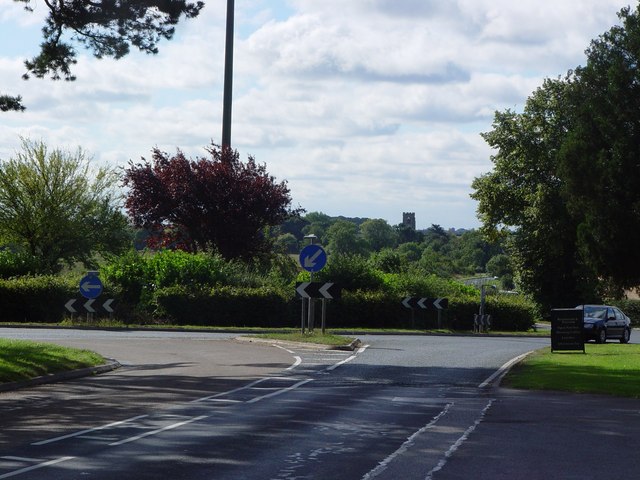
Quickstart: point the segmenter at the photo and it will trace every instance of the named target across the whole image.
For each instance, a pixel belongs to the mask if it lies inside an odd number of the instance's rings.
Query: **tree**
[[[331,254],[342,255],[360,255],[365,253],[365,246],[363,241],[358,234],[358,228],[356,224],[346,220],[338,220],[327,229],[328,249]]]
[[[327,244],[328,240],[326,236],[328,228],[336,221],[322,212],[309,212],[303,219],[308,223],[302,229],[303,235],[308,235],[312,234],[317,236],[320,244]]]
[[[156,148],[151,162],[144,159],[142,163],[136,164],[131,163],[125,171],[124,186],[129,188],[125,206],[135,226],[156,232],[160,239],[160,245],[170,245],[190,251],[199,251],[213,248],[226,258],[247,258],[270,251],[270,244],[263,234],[264,227],[281,225],[291,215],[299,215],[302,209],[290,209],[291,200],[286,182],[276,183],[275,178],[267,173],[266,166],[257,164],[254,158],[249,155],[247,163],[240,162],[238,151],[213,145],[206,150],[212,158],[187,159],[180,150],[172,157]]]
[[[0,111],[4,112],[11,111],[24,111],[25,107],[22,104],[22,97],[18,96],[0,95]]]
[[[98,58],[109,57],[119,59],[127,55],[132,47],[149,54],[156,54],[158,50],[157,43],[163,39],[172,39],[176,26],[181,17],[192,18],[197,16],[205,4],[201,1],[193,3],[183,0],[105,0],[100,2],[92,0],[44,0],[44,4],[49,10],[43,29],[43,41],[40,46],[40,53],[30,60],[25,61],[27,72],[22,76],[27,80],[31,74],[40,79],[49,76],[55,80],[62,78],[69,81],[76,80],[71,71],[72,65],[77,64],[77,54],[73,44],[77,44],[89,50]],[[19,97],[5,96],[0,96],[0,109],[5,110],[24,110]],[[25,4],[26,11],[33,11],[36,0],[13,0]]]
[[[640,52],[640,5],[633,11],[627,7],[619,12],[621,23],[590,43],[586,65],[569,72],[564,80],[548,81],[528,100],[523,114],[517,115],[512,112],[497,113],[493,132],[484,135],[488,143],[498,149],[494,172],[474,181],[475,197],[479,202],[478,210],[486,232],[515,227],[511,240],[513,262],[521,285],[544,305],[573,305],[598,298],[640,284],[640,253],[637,248],[640,237],[640,170],[637,165],[640,152],[640,73],[638,67]]]
[[[398,236],[392,227],[383,219],[370,219],[363,222],[359,228],[363,238],[371,250],[377,252],[385,248],[391,248],[396,245]]]
[[[622,23],[591,42],[585,67],[576,68],[568,90],[572,105],[572,128],[568,131],[560,153],[559,175],[564,179],[564,192],[570,212],[577,222],[577,248],[585,262],[603,278],[609,279],[618,289],[640,286],[640,188],[640,77],[640,5],[633,11],[627,6],[618,15]]]
[[[40,260],[42,272],[55,272],[59,270],[61,260],[70,263],[79,261],[93,267],[93,253],[118,253],[130,245],[130,236],[126,218],[119,210],[118,197],[113,191],[119,179],[113,169],[91,169],[89,160],[84,152],[80,149],[73,153],[57,149],[49,151],[45,144],[22,139],[22,150],[9,160],[0,162],[0,238],[24,248],[33,256]]]
[[[496,113],[492,131],[484,134],[484,138],[497,152],[491,159],[494,164],[493,171],[474,180],[472,197],[478,201],[478,213],[483,225],[483,232],[494,239],[502,235],[507,236],[507,246],[522,289],[532,295],[545,311],[552,307],[571,306],[597,298],[597,275],[589,270],[576,252],[576,221],[569,213],[562,191],[563,183],[559,169],[559,154],[567,133],[572,128],[571,104],[567,94],[568,80],[548,80],[527,99],[523,113],[517,114],[509,110]]]
[[[446,231],[439,225],[433,224],[426,230],[424,238],[424,243],[429,247],[438,252],[442,252],[443,250],[448,244],[451,239],[451,235]]]

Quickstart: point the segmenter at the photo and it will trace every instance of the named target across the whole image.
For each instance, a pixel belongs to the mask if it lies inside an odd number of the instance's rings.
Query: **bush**
[[[226,286],[209,289],[192,289],[182,286],[174,286],[160,289],[155,293],[154,298],[156,306],[155,317],[165,317],[177,325],[192,325],[234,327],[294,327],[293,302],[292,294],[286,294],[280,290],[266,287],[256,288],[247,288]]]
[[[36,257],[24,251],[13,251],[9,249],[0,250],[0,278],[7,278],[30,275],[34,275],[43,269],[40,260]]]
[[[328,281],[333,282],[341,286],[343,290],[376,290],[382,288],[383,284],[383,280],[380,272],[371,266],[371,265],[365,257],[359,255],[341,254],[330,255],[326,267],[314,275],[314,281],[326,282]]]
[[[27,323],[33,322],[40,323],[58,323],[65,315],[65,305],[68,300],[78,296],[78,282],[66,277],[52,276],[39,276],[35,277],[23,277],[16,279],[8,279],[0,280],[0,321],[4,322]]]

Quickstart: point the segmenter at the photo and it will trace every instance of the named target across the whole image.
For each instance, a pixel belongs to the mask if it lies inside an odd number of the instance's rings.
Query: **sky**
[[[606,0],[235,0],[235,19],[232,144],[244,160],[251,154],[279,181],[287,181],[294,206],[335,216],[381,218],[393,225],[401,223],[403,212],[415,212],[418,229],[437,224],[447,228],[479,228],[471,185],[473,179],[492,170],[491,150],[479,134],[490,131],[495,111],[521,111],[528,97],[547,78],[555,78],[584,63],[589,42],[618,23],[617,13],[630,2]],[[179,23],[174,39],[161,43],[158,56],[133,52],[122,60],[97,59],[78,47],[77,81],[23,80],[24,60],[37,55],[46,8],[43,0],[34,0],[34,13],[25,12],[20,2],[0,0],[0,94],[22,95],[26,112],[0,113],[0,160],[6,160],[20,150],[21,137],[44,142],[52,148],[88,151],[96,164],[123,167],[150,158],[153,147],[173,154],[179,149],[192,158],[206,156],[206,146],[221,143],[226,0],[207,0],[199,17]]]

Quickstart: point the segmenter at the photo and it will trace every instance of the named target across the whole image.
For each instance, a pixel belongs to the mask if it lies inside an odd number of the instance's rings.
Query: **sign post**
[[[103,292],[103,285],[98,276],[98,271],[89,271],[81,280],[79,286],[80,294],[88,300],[85,304],[85,308],[87,311],[87,321],[92,320],[95,310],[92,306],[93,301]]]
[[[580,350],[585,354],[584,329],[584,313],[582,309],[553,309],[551,312],[551,351],[563,351]]]
[[[313,273],[321,270],[326,265],[327,259],[327,255],[324,249],[319,245],[311,243],[302,249],[299,256],[299,262],[302,268],[310,272],[310,279],[313,283]],[[309,333],[313,331],[314,324],[315,302],[312,296],[308,296],[308,317],[307,315]],[[304,310],[305,296],[301,295],[303,299],[302,300],[303,310]],[[303,315],[302,334],[304,334],[304,311]],[[310,237],[310,238],[313,243],[314,237]]]

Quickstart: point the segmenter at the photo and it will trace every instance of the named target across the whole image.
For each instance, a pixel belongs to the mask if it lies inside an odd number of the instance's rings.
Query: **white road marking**
[[[494,401],[495,400],[491,399],[481,412],[480,416],[463,434],[448,450],[438,464],[429,472],[425,478],[425,480],[432,480],[434,473],[442,469],[445,465],[449,458],[453,455],[469,436],[477,427],[481,422]]]
[[[286,371],[291,370],[295,368],[301,364],[302,360],[300,356],[294,356],[295,362],[291,366],[286,369]]]
[[[408,450],[414,443],[416,438],[423,433],[434,426],[443,416],[447,414],[453,403],[448,403],[443,410],[426,425],[414,433],[394,452],[378,464],[378,466],[363,476],[361,480],[369,480],[381,474],[394,459]]]
[[[8,456],[4,456],[0,458],[4,460],[14,461],[27,462],[32,463],[36,462],[40,462],[44,461],[42,459],[30,458],[26,457]]]
[[[254,381],[246,385],[241,387],[209,396],[190,401],[189,403],[197,403],[217,398],[235,393],[241,391],[248,389],[264,381],[269,379],[271,377],[265,377]]]
[[[27,467],[1,475],[0,474],[0,479],[8,478],[14,476],[22,474],[31,471],[60,463],[69,460],[76,458],[68,455],[68,457],[63,457],[45,462]]]
[[[295,384],[289,387],[273,392],[269,394],[253,398],[245,403],[255,403],[262,400],[280,395],[295,389],[309,382],[313,381],[313,379],[306,379]]]
[[[495,372],[483,382],[479,384],[478,388],[484,388],[490,385],[496,378],[504,376],[512,366],[533,352],[534,351],[529,351],[510,360],[503,365]]]
[[[143,418],[147,417],[149,415],[142,415],[134,417],[124,420],[115,422],[102,426],[84,430],[80,431],[70,434],[49,439],[33,443],[30,445],[38,446],[47,444],[70,438],[84,435],[90,433],[106,429],[111,427],[120,425],[128,422],[132,422],[137,420]]]
[[[169,430],[204,419],[209,417],[207,415],[203,415],[187,420],[173,424],[142,434],[119,441],[110,443],[109,446],[117,446],[135,441],[153,435]]]
[[[357,352],[349,357],[333,365],[332,365],[325,369],[325,371],[332,371],[339,367],[340,366],[345,364],[351,361],[357,357],[357,355],[363,353],[369,346],[370,345],[366,345],[364,346],[359,348]]]

